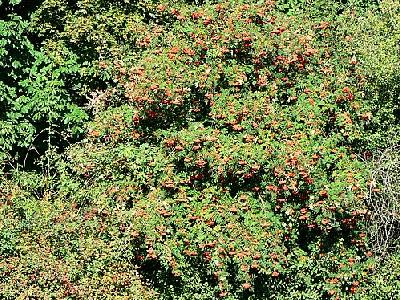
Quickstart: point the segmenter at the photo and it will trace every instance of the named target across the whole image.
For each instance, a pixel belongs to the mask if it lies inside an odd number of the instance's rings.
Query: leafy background
[[[397,196],[387,190],[386,177],[371,177],[380,151],[398,143],[399,116],[397,78],[399,59],[398,41],[399,5],[396,1],[152,1],[63,1],[45,0],[33,4],[29,1],[1,2],[0,39],[0,155],[2,180],[0,186],[0,296],[5,299],[115,299],[394,299],[399,297],[399,258],[395,235],[387,236],[388,249],[377,246],[371,238],[389,225],[377,222],[370,204],[385,199],[392,226],[398,227]],[[396,170],[391,164],[381,169]]]

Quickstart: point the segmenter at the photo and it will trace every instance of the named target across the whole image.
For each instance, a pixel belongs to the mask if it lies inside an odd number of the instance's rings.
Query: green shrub
[[[109,232],[94,234],[102,223],[102,220],[91,220],[85,212],[79,210],[74,203],[66,203],[64,199],[55,200],[35,193],[40,186],[39,175],[19,173],[10,181],[2,180],[0,187],[0,216],[0,298],[5,299],[26,299],[30,298],[47,299],[99,299],[131,299],[135,300],[156,299],[156,294],[147,288],[139,276],[134,264],[130,263],[124,251],[125,243],[130,243],[130,237],[108,236]]]
[[[9,104],[25,101],[21,111],[30,116],[38,114],[38,122],[31,125],[32,137],[40,124],[53,135],[58,126],[71,135],[87,116],[76,104],[70,127],[58,124],[68,119],[70,105],[87,96],[93,119],[86,124],[86,138],[59,155],[47,150],[45,158],[52,158],[45,174],[14,171],[12,179],[1,184],[0,253],[0,297],[11,299],[21,297],[84,299],[88,298],[159,299],[368,299],[377,295],[396,295],[396,287],[383,284],[381,279],[398,260],[393,255],[387,267],[379,270],[367,246],[365,220],[368,211],[364,203],[368,173],[365,162],[358,160],[356,154],[369,147],[366,133],[372,122],[381,123],[374,117],[379,101],[366,93],[375,89],[368,63],[372,56],[361,47],[368,41],[366,35],[358,35],[360,18],[351,3],[332,7],[336,11],[312,15],[308,10],[295,11],[267,1],[119,1],[58,1],[46,0],[32,16],[32,29],[44,42],[40,53],[23,37],[24,43],[34,58],[25,70],[8,63],[16,72],[22,96],[11,94]],[[376,11],[365,16],[378,22]],[[7,135],[10,151],[17,149]]]
[[[400,262],[399,253],[394,253],[396,254],[389,255],[383,260],[378,264],[375,265],[375,272],[369,276],[369,285],[365,287],[361,293],[362,296],[361,299],[398,299],[400,296],[400,287],[399,283],[400,273],[399,274],[400,266]]]
[[[380,0],[277,0],[276,3],[277,8],[287,14],[292,15],[300,14],[305,13],[310,17],[320,17],[330,19],[337,19],[344,12],[349,10],[356,11],[364,11],[372,7],[376,7],[380,4]]]
[[[310,22],[300,17],[287,17],[267,5],[242,2],[184,8],[174,13],[176,20],[169,22],[167,31],[161,28],[133,62],[129,57],[116,62],[104,59],[102,65],[116,80],[115,92],[119,97],[117,105],[109,98],[110,107],[96,116],[90,124],[87,140],[71,148],[63,171],[60,193],[85,209],[108,210],[107,220],[121,220],[126,231],[136,237],[124,250],[140,267],[139,271],[165,299],[207,299],[221,297],[228,299],[302,298],[317,299],[334,295],[352,295],[360,285],[365,284],[369,265],[361,223],[364,213],[363,198],[364,172],[362,163],[356,160],[352,148],[362,137],[364,107],[356,87],[357,79],[348,53],[334,53],[333,47],[337,34],[329,22]]]
[[[370,113],[363,116],[367,120],[364,130],[365,139],[364,147],[369,150],[378,149],[384,149],[394,144],[399,143],[398,131],[400,122],[399,91],[399,69],[400,59],[399,55],[400,23],[399,14],[400,6],[399,1],[383,0],[378,9],[371,10],[362,14],[348,15],[339,26],[346,27],[347,36],[352,40],[347,45],[347,51],[353,53],[359,80],[359,88],[364,94],[364,100],[369,107]]]
[[[76,61],[72,59],[61,65],[54,62],[42,52],[37,50],[27,38],[27,32],[28,22],[16,16],[11,16],[10,19],[0,20],[0,104],[2,109],[0,115],[0,161],[1,167],[6,163],[25,163],[33,161],[32,157],[43,154],[51,146],[62,145],[72,140],[72,137],[82,133],[82,122],[87,119],[87,115],[73,100],[65,87],[64,76],[78,72]]]

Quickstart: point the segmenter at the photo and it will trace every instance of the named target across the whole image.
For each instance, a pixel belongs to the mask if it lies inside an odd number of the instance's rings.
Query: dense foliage
[[[392,253],[379,253],[372,237],[385,225],[371,219],[371,199],[387,199],[387,183],[380,177],[370,178],[370,169],[378,166],[371,153],[398,142],[395,133],[399,125],[397,76],[398,64],[398,4],[394,1],[314,1],[237,1],[65,1],[45,0],[33,8],[22,1],[0,4],[5,7],[4,20],[0,20],[0,97],[1,105],[0,152],[4,175],[0,188],[0,296],[6,299],[98,299],[386,299],[399,297],[397,277],[400,273],[396,236],[390,246]],[[392,226],[397,226],[396,196],[391,192],[390,204],[379,211],[392,214]],[[381,255],[387,255],[386,264],[379,268]],[[398,182],[393,181],[389,187],[397,192]]]
[[[27,159],[31,160],[38,155],[43,155],[48,148],[50,143],[54,146],[64,144],[69,141],[75,136],[83,132],[82,126],[87,117],[85,112],[70,95],[71,91],[67,90],[65,78],[78,72],[76,60],[72,58],[60,65],[40,49],[36,49],[28,37],[28,22],[17,15],[10,15],[9,17],[0,21],[0,91],[1,95],[0,102],[1,107],[0,122],[0,165],[18,163],[26,165]]]

